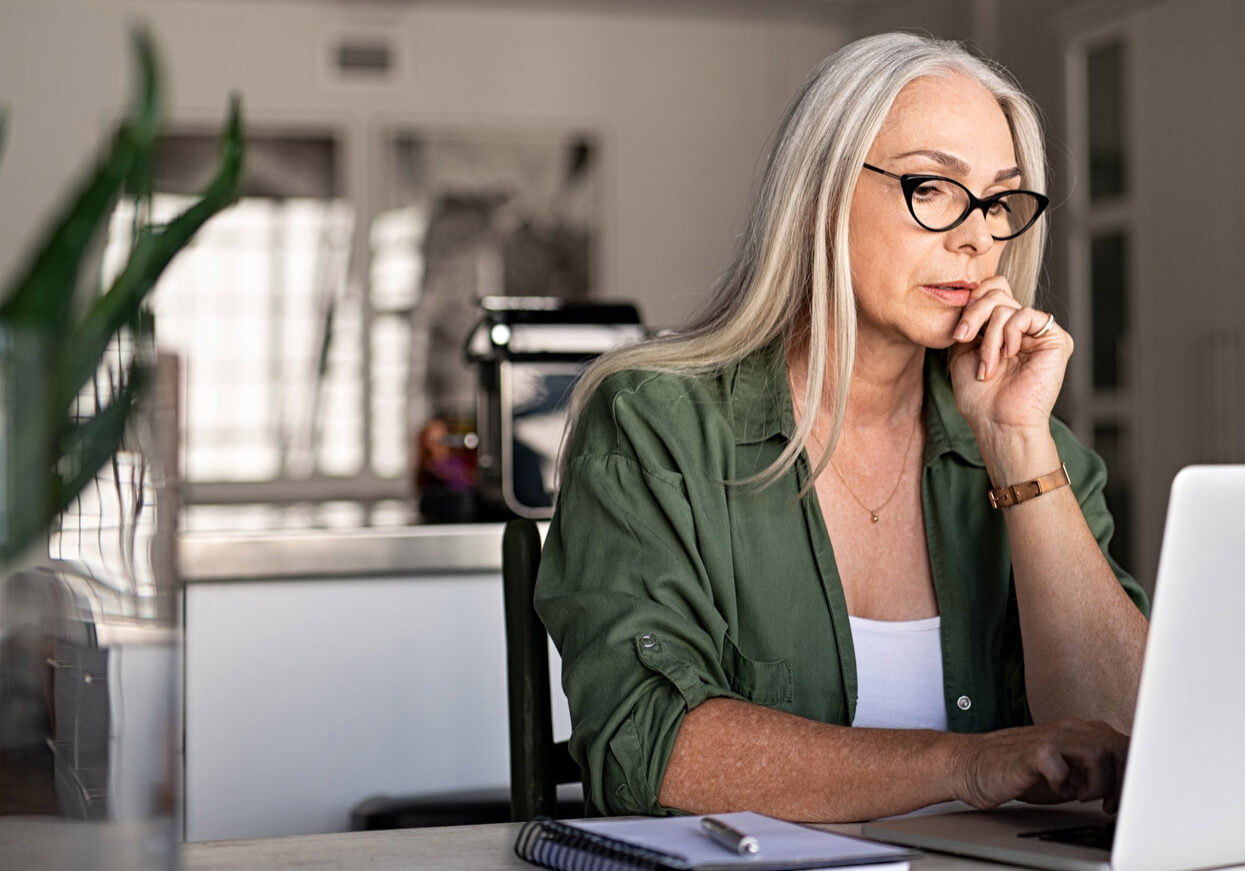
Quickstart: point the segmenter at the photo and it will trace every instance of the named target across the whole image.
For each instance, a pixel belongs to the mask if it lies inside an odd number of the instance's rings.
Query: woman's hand
[[[991,431],[1016,432],[1025,431],[1048,432],[1049,418],[1061,387],[1067,363],[1074,347],[1071,337],[1054,322],[1043,335],[1039,336],[1050,317],[1047,313],[1019,306],[1003,276],[994,276],[982,282],[973,292],[954,333],[957,344],[952,349],[950,368],[957,406],[980,440]]]
[[[1102,800],[1105,811],[1114,813],[1118,808],[1129,738],[1101,721],[1062,720],[1042,725],[1007,729],[980,735],[964,735],[957,765],[955,797],[979,809],[991,808],[1014,799],[1043,803]]]

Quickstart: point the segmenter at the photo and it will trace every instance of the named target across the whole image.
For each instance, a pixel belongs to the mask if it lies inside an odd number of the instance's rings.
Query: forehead
[[[880,160],[918,150],[942,151],[965,160],[974,170],[991,174],[1016,165],[1015,153],[1009,124],[996,98],[979,81],[960,73],[950,73],[945,75],[921,77],[910,82],[899,92],[869,152],[870,160]]]

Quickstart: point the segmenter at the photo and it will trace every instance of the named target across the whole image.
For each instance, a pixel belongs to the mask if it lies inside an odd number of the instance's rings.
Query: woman
[[[743,807],[797,820],[846,821],[897,813],[951,798],[985,808],[1012,799],[1117,799],[1145,637],[1144,594],[1106,552],[1113,526],[1103,498],[1104,464],[1051,415],[1073,342],[1051,316],[1031,307],[1044,239],[1044,158],[1035,110],[1005,74],[950,44],[900,33],[855,42],[825,61],[796,99],[775,145],[744,242],[708,316],[684,334],[618,352],[589,371],[580,385],[557,512],[549,529],[536,604],[560,650],[574,726],[570,749],[585,771],[590,806],[604,813],[716,812]]]

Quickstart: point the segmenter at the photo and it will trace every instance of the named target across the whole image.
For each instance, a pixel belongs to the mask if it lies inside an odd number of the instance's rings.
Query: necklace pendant
[[[880,520],[877,512],[871,512],[872,523],[876,523]]]

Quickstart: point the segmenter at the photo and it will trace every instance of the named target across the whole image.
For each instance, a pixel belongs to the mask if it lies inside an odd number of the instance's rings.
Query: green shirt
[[[734,483],[765,469],[780,455],[795,427],[782,355],[772,346],[715,375],[685,376],[634,370],[613,375],[591,397],[577,429],[544,549],[535,604],[563,658],[563,682],[572,715],[571,753],[584,770],[589,809],[608,814],[668,813],[656,799],[683,715],[711,696],[740,699],[827,723],[851,724],[858,694],[849,613],[815,490],[799,495],[811,472],[807,454],[768,488]],[[990,482],[973,434],[956,408],[946,367],[934,353],[927,354],[924,409],[926,432],[921,489],[928,551],[941,620],[945,704],[949,730],[979,732],[1028,723],[1018,615],[1004,517],[986,503]],[[1106,466],[1056,419],[1050,427],[1090,528],[1106,555],[1114,524],[1103,497]],[[1108,554],[1106,559],[1133,600],[1145,610],[1145,594]]]

